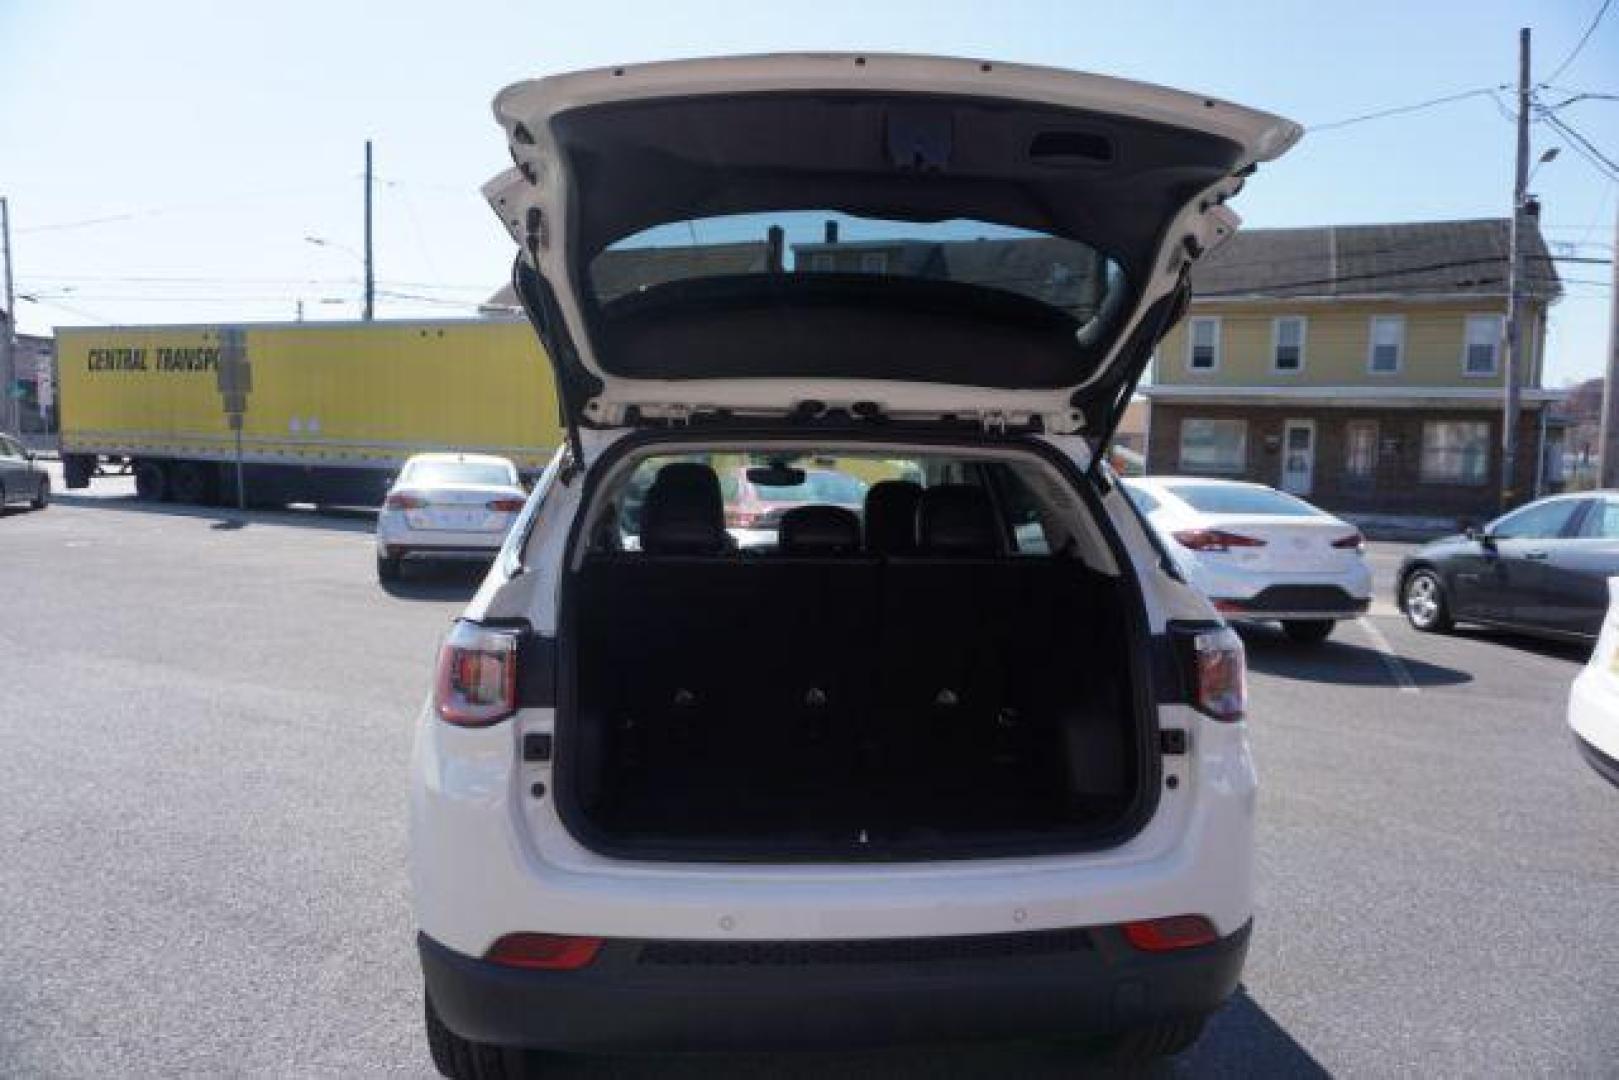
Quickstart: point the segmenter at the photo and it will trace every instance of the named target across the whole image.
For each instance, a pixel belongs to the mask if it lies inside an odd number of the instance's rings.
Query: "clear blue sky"
[[[487,106],[496,89],[519,78],[610,63],[750,51],[850,49],[944,53],[1049,64],[1160,82],[1269,109],[1313,125],[1515,79],[1516,28],[1534,27],[1537,78],[1546,78],[1588,26],[1601,0],[1543,0],[1537,3],[1266,3],[852,2],[455,2],[198,4],[0,0],[0,192],[11,196],[18,291],[39,301],[18,303],[21,328],[36,333],[64,323],[291,319],[301,298],[311,319],[356,316],[359,262],[340,248],[307,244],[310,235],[359,249],[362,140],[375,139],[379,177],[377,245],[380,289],[430,300],[382,295],[381,316],[465,313],[504,280],[513,249],[476,193],[478,185],[509,162]],[[1236,206],[1252,227],[1505,215],[1511,189],[1512,127],[1487,96],[1407,115],[1313,134],[1287,159],[1257,176]],[[1611,257],[1615,185],[1568,149],[1536,177],[1549,239],[1585,256]],[[1554,315],[1550,383],[1601,371],[1609,289],[1574,284]],[[1554,86],[1619,95],[1619,3]],[[1619,159],[1619,101],[1588,101],[1560,113],[1609,157]],[[1604,283],[1608,267],[1563,265],[1565,277]],[[1560,138],[1541,124],[1534,131],[1537,152]]]

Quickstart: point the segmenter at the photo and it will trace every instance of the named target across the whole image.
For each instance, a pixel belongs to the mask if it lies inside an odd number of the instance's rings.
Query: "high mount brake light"
[[[1202,628],[1181,628],[1178,642],[1187,689],[1193,706],[1212,719],[1231,722],[1243,719],[1246,710],[1245,651],[1241,638],[1228,626]]]
[[[425,508],[428,504],[425,498],[409,494],[390,494],[385,499],[384,508],[391,509],[408,510]]]
[[[1331,546],[1336,549],[1363,551],[1364,547],[1364,539],[1362,534],[1357,530],[1347,535],[1332,541]]]
[[[1224,552],[1234,548],[1245,548],[1262,547],[1266,545],[1265,540],[1228,532],[1217,529],[1190,529],[1173,532],[1174,539],[1183,546],[1201,552]]]
[[[473,727],[490,725],[513,715],[516,710],[518,635],[511,631],[487,628],[466,620],[455,622],[440,652],[435,694],[435,706],[441,719],[457,726]]]

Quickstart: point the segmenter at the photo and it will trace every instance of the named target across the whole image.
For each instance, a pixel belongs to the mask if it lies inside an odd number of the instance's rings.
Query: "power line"
[[[1619,164],[1610,159],[1586,138],[1561,119],[1553,115],[1546,115],[1545,120],[1560,133],[1573,140],[1589,155],[1588,160],[1594,158],[1609,175],[1610,179],[1619,180]]]
[[[1414,103],[1395,107],[1328,123],[1310,126],[1305,131],[1313,133],[1337,129],[1365,122],[1414,112],[1476,97],[1490,95],[1502,86],[1480,88]]]
[[[1547,83],[1554,81],[1573,63],[1590,39],[1610,7],[1612,0],[1604,0],[1595,16],[1575,46],[1548,78]]]

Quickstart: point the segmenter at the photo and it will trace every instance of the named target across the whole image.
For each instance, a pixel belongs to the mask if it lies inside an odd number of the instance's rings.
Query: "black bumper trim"
[[[1055,933],[1089,936],[1083,947],[1058,949],[938,949],[939,939],[916,939],[918,959],[890,959],[886,947],[866,942],[817,943],[850,951],[835,962],[771,963],[658,963],[659,953],[693,948],[691,943],[610,940],[589,968],[568,973],[510,969],[451,950],[423,934],[417,938],[427,994],[448,1028],[474,1042],[580,1052],[810,1049],[1095,1034],[1153,1021],[1206,1014],[1219,1007],[1237,986],[1251,930],[1247,925],[1208,946],[1154,955],[1132,949],[1116,927]],[[803,951],[809,942],[763,942],[756,948]],[[858,962],[868,950],[884,962]]]
[[[1615,786],[1619,786],[1619,761],[1599,749],[1577,733],[1574,734],[1575,742],[1581,754],[1596,772]]]
[[[1370,599],[1357,599],[1339,586],[1275,585],[1266,588],[1249,598],[1216,598],[1216,607],[1224,614],[1248,614],[1262,615],[1270,613],[1296,615],[1320,614],[1321,616],[1364,613],[1369,607]]]

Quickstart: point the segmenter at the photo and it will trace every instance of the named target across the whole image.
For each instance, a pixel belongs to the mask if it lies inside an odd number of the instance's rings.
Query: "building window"
[[[1403,316],[1372,316],[1370,324],[1369,372],[1376,374],[1389,374],[1399,372],[1402,363],[1405,332],[1405,321]]]
[[[1376,473],[1378,457],[1378,423],[1374,420],[1349,421],[1346,427],[1344,465],[1346,474],[1352,478],[1366,480],[1371,479]]]
[[[1420,478],[1423,482],[1480,485],[1487,483],[1490,453],[1490,425],[1484,421],[1430,421],[1423,424]]]
[[[1466,319],[1463,365],[1464,373],[1469,376],[1492,376],[1497,373],[1503,328],[1502,316],[1496,315],[1469,315]]]
[[[863,253],[860,258],[860,270],[864,273],[882,274],[887,272],[887,254],[882,252],[875,253]]]
[[[1239,419],[1190,418],[1182,419],[1180,434],[1179,465],[1182,470],[1203,473],[1242,473],[1246,464],[1246,421]]]
[[[836,268],[835,256],[830,253],[815,253],[811,255],[810,268],[812,272],[833,272]]]
[[[1273,366],[1275,371],[1282,373],[1298,372],[1303,369],[1306,320],[1300,316],[1277,317],[1273,322]]]
[[[1189,320],[1187,366],[1190,371],[1214,371],[1219,367],[1220,344],[1220,319],[1216,317],[1194,317]]]

